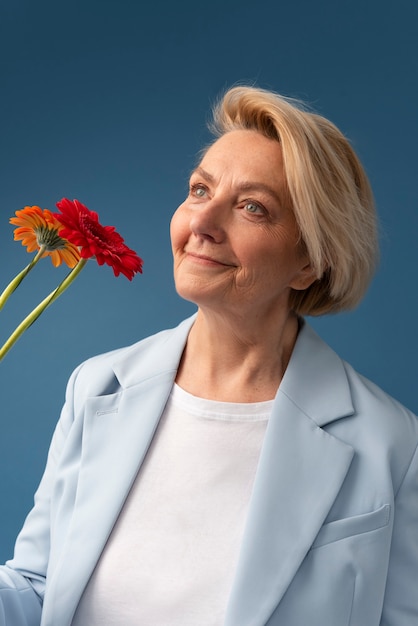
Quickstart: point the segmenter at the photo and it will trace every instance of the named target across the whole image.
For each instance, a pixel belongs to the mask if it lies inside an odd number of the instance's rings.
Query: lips
[[[199,263],[204,264],[210,265],[210,264],[214,265],[233,266],[232,264],[224,262],[220,260],[210,256],[186,251],[186,255],[193,260]]]

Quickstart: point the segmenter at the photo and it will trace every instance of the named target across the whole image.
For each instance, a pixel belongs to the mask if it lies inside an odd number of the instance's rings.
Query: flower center
[[[122,253],[126,247],[123,242],[123,238],[118,233],[114,231],[113,227],[104,227],[99,223],[93,220],[87,215],[81,215],[79,219],[80,221],[80,225],[89,238],[96,240],[94,241],[99,247],[115,254]]]
[[[58,230],[55,228],[49,228],[45,226],[41,226],[35,229],[37,241],[39,247],[45,247],[46,251],[51,251],[61,249],[66,247],[66,241],[58,235]]]

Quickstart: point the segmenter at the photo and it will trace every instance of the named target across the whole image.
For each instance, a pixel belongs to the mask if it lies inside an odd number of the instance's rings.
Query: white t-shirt
[[[222,626],[236,564],[255,474],[266,427],[273,401],[245,404],[219,402],[194,397],[175,384],[148,453],[80,603],[72,626]]]

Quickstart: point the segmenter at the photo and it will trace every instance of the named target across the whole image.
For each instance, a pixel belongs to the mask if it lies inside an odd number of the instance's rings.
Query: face
[[[202,307],[209,307],[225,311],[230,310],[240,314],[261,316],[265,313],[287,308],[290,289],[305,289],[314,279],[308,260],[302,252],[297,225],[287,198],[281,148],[278,142],[267,138],[255,131],[238,130],[227,133],[211,146],[190,178],[189,193],[172,218],[171,233],[176,288],[180,296]]]

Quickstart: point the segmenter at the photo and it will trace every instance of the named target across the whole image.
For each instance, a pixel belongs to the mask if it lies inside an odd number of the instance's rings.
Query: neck
[[[239,402],[256,402],[273,399],[276,393],[289,361],[298,332],[299,325],[297,316],[289,311],[279,319],[274,319],[269,322],[264,319],[258,324],[252,319],[250,324],[245,319],[229,318],[220,313],[199,309],[195,323],[191,330],[178,372],[176,381],[182,388],[196,396],[222,401]]]

